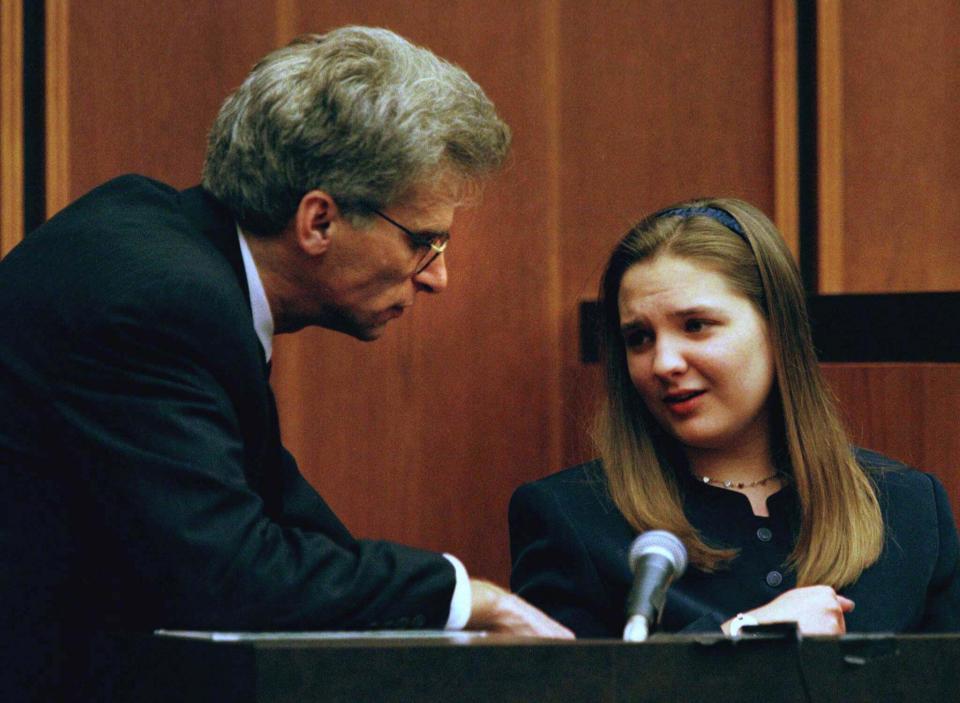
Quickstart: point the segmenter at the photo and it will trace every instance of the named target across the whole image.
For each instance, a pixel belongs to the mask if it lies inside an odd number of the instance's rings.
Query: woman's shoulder
[[[616,511],[608,490],[601,460],[593,460],[588,462],[574,466],[520,486],[514,493],[511,503],[515,505],[548,502],[566,512],[593,512],[599,509],[603,512]]]
[[[557,472],[524,484],[517,489],[516,493],[535,492],[542,492],[557,495],[575,495],[600,490],[603,495],[607,494],[607,485],[601,460],[592,460]]]
[[[601,461],[591,461],[561,471],[521,486],[514,493],[508,508],[512,539],[520,546],[533,535],[551,534],[556,542],[581,544],[600,559],[612,559],[615,564],[625,564],[625,550],[637,532],[627,523],[610,496]]]
[[[876,485],[882,501],[895,505],[900,504],[915,510],[920,509],[927,501],[932,505],[939,495],[945,492],[940,482],[935,475],[918,469],[898,460],[869,449],[855,448],[855,457],[860,465]]]
[[[563,486],[601,483],[605,485],[606,481],[602,463],[598,458],[581,464],[570,467],[530,482],[526,485],[535,485],[543,487],[558,488]]]

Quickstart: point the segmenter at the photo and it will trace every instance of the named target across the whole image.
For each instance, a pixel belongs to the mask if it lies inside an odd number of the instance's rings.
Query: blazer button
[[[768,572],[765,578],[767,585],[774,588],[780,586],[783,580],[783,577],[781,573],[775,570]]]
[[[759,540],[763,542],[769,542],[772,538],[773,535],[771,530],[765,527],[761,527],[756,531],[756,535]]]
[[[418,629],[423,628],[426,622],[426,617],[422,614],[418,614],[411,620],[411,625],[414,629]]]

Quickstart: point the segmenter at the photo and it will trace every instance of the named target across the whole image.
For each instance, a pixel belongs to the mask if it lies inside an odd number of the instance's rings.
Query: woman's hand
[[[846,630],[844,614],[853,610],[855,605],[853,601],[837,593],[831,586],[818,585],[791,589],[763,606],[743,613],[754,617],[760,624],[780,622],[796,622],[802,635],[835,635],[844,634]],[[730,620],[722,625],[723,631],[729,635]]]

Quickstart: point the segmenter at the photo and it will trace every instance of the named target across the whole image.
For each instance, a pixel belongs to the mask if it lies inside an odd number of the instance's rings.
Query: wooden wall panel
[[[960,207],[960,122],[955,118],[960,105],[960,83],[957,79],[960,51],[955,32],[960,24],[960,4],[953,0],[919,0],[879,3],[872,0],[821,0],[821,39],[830,50],[821,56],[821,86],[833,87],[821,109],[822,152],[821,163],[822,197],[835,196],[822,204],[821,237],[821,292],[888,292],[960,290]]]
[[[823,365],[823,372],[838,398],[854,443],[876,450],[938,476],[947,488],[955,514],[960,521],[960,420],[957,413],[960,396],[960,364],[847,364],[832,363]]]
[[[22,238],[24,217],[23,202],[23,87],[22,82],[23,60],[22,32],[23,16],[21,2],[0,2],[0,257],[4,256]]]
[[[562,3],[560,29],[561,139],[560,212],[562,348],[564,364],[564,460],[568,465],[592,454],[583,434],[598,390],[599,368],[582,366],[578,357],[578,302],[595,297],[602,268],[613,245],[640,216],[675,201],[703,195],[726,195],[744,198],[772,215],[775,211],[773,53],[772,3],[759,0],[731,3],[715,0],[699,0],[680,3],[606,0],[589,4]],[[543,474],[560,468],[546,466]]]
[[[386,26],[464,67],[484,88],[514,131],[514,150],[508,172],[489,185],[480,206],[458,213],[447,258],[451,285],[441,296],[420,296],[416,306],[375,344],[366,344],[319,329],[279,340],[275,374],[287,443],[300,458],[304,472],[357,534],[398,540],[459,554],[473,573],[505,581],[509,570],[506,512],[511,491],[547,463],[559,461],[559,361],[552,308],[556,299],[551,268],[555,238],[543,228],[548,219],[549,200],[541,196],[550,183],[547,110],[549,91],[544,88],[547,4],[499,0],[495,2],[367,2],[354,6],[290,3],[288,20],[295,33],[357,23]]]
[[[44,18],[44,49],[45,53],[44,90],[45,133],[44,137],[45,211],[48,218],[73,200],[70,168],[71,158],[71,122],[82,121],[84,112],[90,111],[107,120],[106,124],[110,124],[110,115],[104,113],[108,106],[90,105],[83,94],[75,106],[70,103],[71,83],[73,79],[70,50],[76,44],[83,45],[87,42],[78,37],[72,38],[70,11],[71,3],[48,0],[45,5]],[[79,155],[80,161],[86,161],[90,156],[81,148]],[[70,108],[75,108],[81,115],[73,115]]]
[[[100,182],[125,172],[138,172],[184,188],[198,183],[204,153],[206,131],[224,98],[239,83],[259,57],[274,47],[275,5],[268,0],[227,0],[215,2],[180,0],[158,3],[100,0],[96,2],[48,1],[47,6],[49,75],[54,91],[48,90],[48,136],[48,214],[53,213]]]

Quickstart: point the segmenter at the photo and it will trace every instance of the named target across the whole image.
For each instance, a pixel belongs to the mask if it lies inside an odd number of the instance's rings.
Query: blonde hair
[[[803,289],[796,264],[773,223],[755,207],[736,199],[704,199],[681,203],[647,217],[629,231],[612,253],[602,280],[600,293],[607,399],[596,420],[593,438],[602,458],[613,501],[633,527],[640,531],[653,528],[672,530],[686,544],[692,565],[710,573],[736,557],[736,550],[706,544],[684,514],[676,467],[682,460],[678,443],[660,430],[630,381],[620,327],[618,297],[622,277],[632,265],[662,254],[697,262],[724,277],[732,288],[753,303],[767,322],[775,370],[771,442],[776,462],[792,476],[800,506],[800,531],[787,563],[796,571],[798,585],[828,584],[838,589],[855,581],[880,555],[883,543],[883,521],[873,483],[855,459],[832,396],[820,372],[812,342]],[[733,218],[727,225],[707,214],[677,215],[673,211],[711,207]]]

